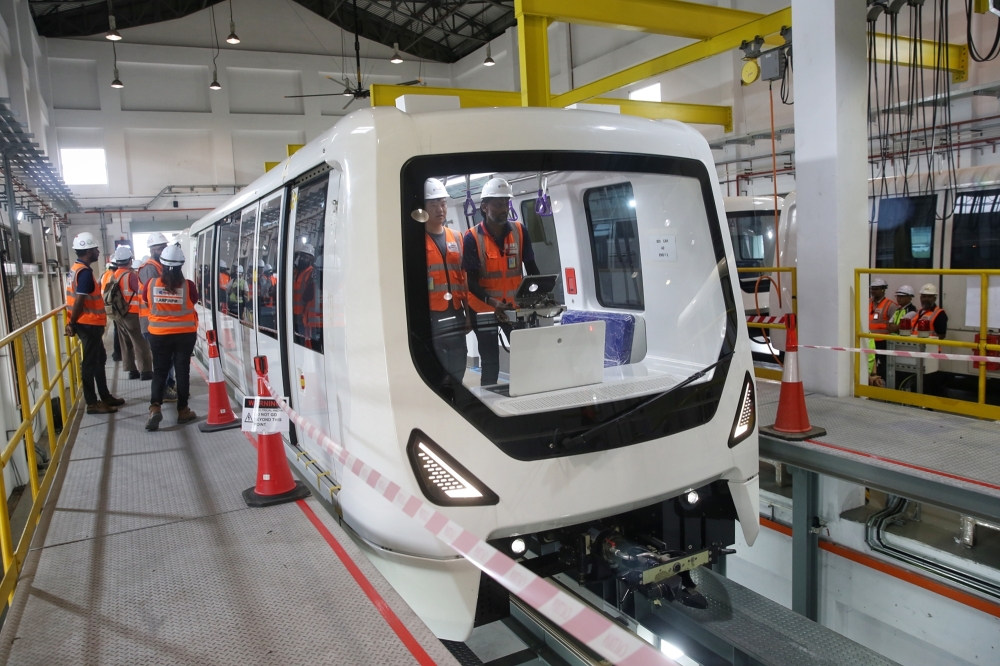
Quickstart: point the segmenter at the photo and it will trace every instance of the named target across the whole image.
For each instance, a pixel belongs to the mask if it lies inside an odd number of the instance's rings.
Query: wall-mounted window
[[[68,185],[108,185],[108,178],[105,149],[101,148],[90,148],[86,149],[60,149],[63,180]]]
[[[951,269],[1000,269],[1000,189],[960,195],[957,200],[954,214],[951,256]]]
[[[877,223],[876,254],[876,268],[893,268],[910,269],[931,268],[933,264],[933,235],[936,207],[936,194],[918,196],[885,198],[880,201]]]

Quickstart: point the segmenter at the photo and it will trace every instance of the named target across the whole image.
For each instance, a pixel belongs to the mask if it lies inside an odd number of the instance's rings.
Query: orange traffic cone
[[[240,427],[241,423],[232,410],[223,375],[215,330],[208,330],[206,336],[208,345],[209,397],[209,409],[206,421],[199,424],[199,429],[203,432],[211,432]]]
[[[281,434],[276,432],[258,434],[258,461],[256,483],[254,487],[246,489],[242,494],[247,505],[253,507],[262,507],[304,499],[310,495],[308,487],[303,483],[294,479],[286,458]],[[267,374],[267,359],[263,356],[258,356],[253,359],[257,377],[257,401],[272,398],[265,381]]]
[[[761,433],[778,438],[797,441],[824,435],[828,432],[823,428],[811,426],[808,415],[803,385],[800,378],[798,365],[797,318],[795,314],[789,312],[786,316],[786,340],[783,373],[776,419],[773,425],[759,428]]]

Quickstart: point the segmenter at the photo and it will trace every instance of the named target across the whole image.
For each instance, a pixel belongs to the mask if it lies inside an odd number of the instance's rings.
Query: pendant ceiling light
[[[210,17],[212,29],[213,61],[213,73],[212,80],[209,86],[210,90],[216,91],[222,89],[222,85],[218,82],[217,69],[217,59],[219,54],[220,48],[218,32],[214,12],[214,5],[210,7]],[[231,9],[231,1],[230,6]]]
[[[487,43],[487,54],[483,64],[487,67],[494,66],[496,64],[491,54],[491,43]]]
[[[113,40],[112,44],[113,48],[113,59],[114,63],[113,68],[113,80],[111,83],[112,88],[120,89],[124,87],[124,85],[119,76],[119,72],[117,68],[117,61],[116,46]]]
[[[109,14],[109,31],[106,35],[106,39],[113,41],[118,41],[122,39],[122,37],[116,28],[116,24],[115,17]]]
[[[394,51],[393,58],[389,61],[393,64],[402,64],[403,60],[400,55],[398,49],[398,43],[393,43]]]
[[[232,0],[229,1],[230,13],[230,33],[226,40],[230,44],[235,45],[240,43],[240,38],[236,35],[235,25],[232,8]]]

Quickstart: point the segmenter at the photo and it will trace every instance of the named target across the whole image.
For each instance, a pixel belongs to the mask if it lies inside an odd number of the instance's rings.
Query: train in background
[[[911,176],[906,183],[902,177],[870,181],[869,267],[881,269],[1000,269],[1000,165],[959,168],[952,182],[946,173],[935,174],[936,189],[926,191],[927,176]],[[939,291],[938,303],[949,313],[948,338],[970,342],[979,341],[978,311],[967,311],[968,302],[978,309],[978,279],[952,275],[880,275],[888,282],[887,297],[892,298],[898,288],[906,284],[918,291],[925,284],[934,284]],[[946,374],[939,388],[945,397],[975,400],[979,369],[972,361],[939,361],[939,372]],[[780,266],[796,266],[796,208],[794,191],[783,199],[779,226]],[[765,249],[764,265],[775,265],[767,259],[767,234],[774,232],[773,215],[762,214],[756,232]],[[726,200],[727,214],[739,216],[756,199],[771,201],[767,198],[736,197]],[[1000,395],[1000,363],[988,365],[988,401]],[[744,289],[744,303],[748,313],[752,311],[753,296]],[[995,307],[991,309],[990,322],[995,322],[1000,316]],[[1000,341],[996,326],[990,326],[991,336]],[[755,359],[762,360],[766,357],[755,347]],[[950,353],[970,353],[963,349],[949,349]],[[731,222],[734,250],[738,246]],[[780,348],[775,334],[773,345]],[[742,259],[756,261],[755,255]]]
[[[752,362],[734,260],[710,149],[702,135],[685,125],[575,110],[483,109],[406,114],[392,107],[355,111],[191,227],[186,238],[193,248],[185,268],[200,288],[199,327],[217,332],[226,382],[238,398],[254,390],[252,357],[268,357],[271,383],[282,390],[295,409],[409,492],[425,497],[457,522],[504,550],[545,576],[564,572],[628,610],[623,588],[698,607],[700,598],[682,561],[714,562],[735,539],[736,524],[752,545],[758,526],[758,451]],[[541,272],[556,279],[543,302],[519,303],[506,366],[497,385],[484,386],[473,362],[461,378],[449,377],[433,350],[423,194],[428,178],[440,179],[448,189],[448,226],[461,233],[476,224],[482,184],[496,175],[507,179],[515,190],[508,216],[522,223]],[[327,451],[292,430],[287,441],[291,460],[332,503],[369,558],[440,639],[465,640],[473,628],[509,611],[506,592],[341,467]],[[596,360],[596,382],[576,385],[565,371]],[[643,584],[642,570],[675,566],[680,573]],[[538,380],[564,382],[560,387],[537,388]]]

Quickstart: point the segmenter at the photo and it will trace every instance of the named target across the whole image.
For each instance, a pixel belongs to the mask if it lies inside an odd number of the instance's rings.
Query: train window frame
[[[884,197],[879,202],[878,216],[876,220],[875,247],[875,268],[924,269],[934,268],[934,255],[936,248],[936,239],[935,226],[937,206],[937,193],[923,195]],[[918,228],[930,228],[930,243],[926,258],[914,256],[914,238],[913,231]],[[901,215],[892,209],[901,201],[912,202],[912,208]],[[889,204],[890,214],[899,218],[892,221],[892,226],[883,228],[890,220],[883,221],[883,212]],[[925,222],[929,220],[930,224],[916,224],[917,221]],[[922,215],[918,218],[915,214],[918,208]],[[892,256],[888,257],[891,250]]]
[[[255,243],[255,266],[253,271],[255,324],[257,332],[275,340],[279,340],[278,329],[278,315],[280,304],[278,296],[282,285],[281,280],[277,277],[281,267],[281,253],[283,246],[281,241],[282,223],[286,213],[286,189],[283,187],[259,199]],[[272,272],[279,281],[274,286],[274,293],[273,318],[274,328],[266,327],[261,323],[262,319],[260,295],[262,291],[259,284],[263,276],[258,269],[261,263],[264,263],[264,232],[272,230],[276,249],[273,254],[276,266],[272,265]],[[270,226],[265,231],[264,226],[265,205],[273,204],[277,205],[277,214]]]
[[[692,158],[621,153],[570,151],[500,151],[494,152],[420,155],[406,160],[400,168],[400,198],[401,252],[403,256],[403,290],[410,356],[418,375],[430,389],[509,457],[523,461],[565,457],[628,446],[671,435],[706,424],[714,417],[729,375],[739,327],[731,268],[728,262],[713,177],[704,163]],[[502,417],[495,413],[461,382],[452,383],[433,350],[426,276],[426,252],[423,226],[414,222],[410,212],[423,207],[424,180],[444,174],[469,173],[546,172],[554,171],[583,171],[693,177],[700,188],[725,311],[718,363],[709,380],[682,387],[651,401],[633,414],[625,414],[650,399],[649,395],[569,408]],[[587,442],[567,450],[560,443],[593,427],[621,415],[621,420],[588,438]]]
[[[294,192],[294,203],[288,205],[286,215],[286,242],[295,247],[301,238],[299,225],[303,223],[299,215],[303,190],[317,185],[323,189],[320,208],[318,232],[319,247],[313,246],[318,258],[322,258],[325,251],[325,241],[327,218],[327,200],[330,195],[330,171],[325,171],[320,175],[303,182],[295,184],[290,191]],[[320,327],[319,344],[318,348],[306,344],[304,334],[295,328],[300,322],[294,314],[295,292],[294,261],[295,253],[293,248],[290,256],[292,263],[290,269],[292,294],[293,320],[288,332],[293,344],[321,355],[325,354],[327,338],[324,325]],[[314,282],[314,291],[320,295],[319,308],[319,319],[325,322],[325,303],[322,280],[324,264],[320,262],[319,278]],[[288,257],[287,247],[284,256]],[[315,288],[317,282],[320,289]],[[293,210],[295,216],[292,220]]]
[[[950,269],[979,270],[1000,269],[1000,189],[961,193],[957,195],[952,221]],[[991,199],[991,205],[987,211],[983,206],[983,202]],[[966,212],[960,210],[966,205],[973,209]],[[978,260],[970,250],[978,250]],[[984,250],[988,251],[988,256],[983,259]],[[973,210],[979,201],[979,211]],[[967,204],[963,199],[972,199]],[[972,218],[982,216],[982,220]],[[984,224],[986,233],[982,233]],[[974,229],[966,229],[970,225]]]
[[[222,218],[215,224],[217,231],[216,237],[217,257],[214,275],[219,276],[219,268],[218,263],[225,260],[222,256],[223,229],[235,226],[236,234],[236,247],[235,254],[231,257],[227,266],[229,281],[233,280],[233,273],[238,262],[241,212],[237,210]],[[221,291],[217,290],[218,295],[216,301],[216,312],[221,315],[230,317],[234,319],[239,319],[235,314],[230,312],[228,306],[228,282],[225,298],[221,298]],[[226,305],[223,311],[223,304]],[[218,279],[215,284],[218,285]]]
[[[610,309],[632,310],[641,312],[645,310],[645,302],[643,286],[642,260],[637,217],[635,213],[635,197],[631,181],[589,187],[583,194],[583,204],[586,217],[594,275],[595,297],[601,306]],[[614,226],[616,230],[623,221],[627,224],[635,245],[634,251],[638,264],[638,269],[631,263],[632,247],[629,236],[623,236],[625,248],[629,256],[630,265],[620,270],[609,266],[603,268],[599,263],[599,248],[594,216],[591,204],[591,197],[598,191],[609,191],[615,188],[627,187],[629,193],[624,199],[631,202],[624,207],[624,211],[630,211],[631,220],[614,220]],[[626,302],[615,299],[614,276],[617,272],[626,276],[624,281],[626,298],[629,291],[628,286],[632,280],[637,290],[637,303]],[[611,274],[611,293],[607,294],[604,290],[606,283],[601,278],[602,271]]]

